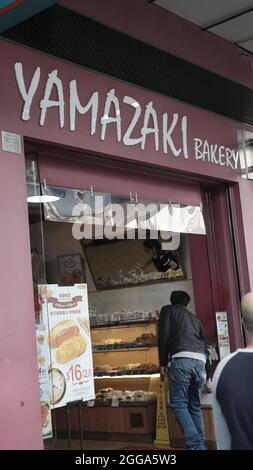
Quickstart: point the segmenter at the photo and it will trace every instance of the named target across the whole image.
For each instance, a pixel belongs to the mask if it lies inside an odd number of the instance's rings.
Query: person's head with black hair
[[[173,291],[171,295],[170,300],[172,305],[180,305],[186,307],[187,307],[191,299],[188,293],[184,291]]]
[[[157,254],[158,256],[161,251],[161,246],[160,242],[156,239],[146,239],[143,244],[144,247],[147,252],[152,252],[152,254],[156,256]]]

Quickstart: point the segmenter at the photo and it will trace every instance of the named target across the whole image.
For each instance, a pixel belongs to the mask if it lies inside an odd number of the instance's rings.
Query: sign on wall
[[[2,41],[0,45],[2,62],[1,67],[4,73],[0,75],[0,99],[1,105],[0,128],[24,136],[28,139],[38,139],[49,143],[83,150],[89,154],[104,155],[169,169],[231,181],[237,181],[240,177],[240,167],[237,136],[238,123],[225,117],[151,91],[60,60],[23,47]]]
[[[49,376],[52,386],[52,391],[50,400],[52,407],[61,407],[66,405],[67,403],[79,400],[88,401],[95,397],[94,390],[93,367],[88,308],[87,288],[87,284],[76,284],[72,286],[46,285],[39,285],[39,293],[42,304],[42,312],[43,322],[47,323],[47,340],[50,348],[51,362],[49,370]]]
[[[228,327],[227,312],[223,311],[219,311],[221,312],[216,312],[216,322],[218,341],[219,352],[220,360],[226,356],[231,352],[230,349],[230,344]]]
[[[21,136],[18,134],[13,133],[5,131],[2,131],[2,147],[3,151],[20,154],[22,153],[22,149]]]
[[[48,74],[44,89],[43,97],[40,101],[40,111],[38,115],[39,124],[43,128],[46,124],[48,112],[53,108],[57,111],[59,128],[67,127],[70,132],[76,131],[78,116],[87,114],[86,126],[88,125],[90,136],[96,135],[102,141],[108,140],[108,136],[113,134],[115,141],[129,147],[138,147],[145,152],[151,144],[155,152],[160,152],[166,155],[171,155],[175,158],[184,159],[193,158],[198,161],[226,167],[237,171],[239,155],[238,150],[225,145],[220,145],[205,138],[195,135],[190,139],[189,133],[190,119],[186,114],[165,112],[161,113],[153,100],[146,102],[144,106],[140,103],[137,95],[127,95],[123,96],[114,88],[109,89],[104,97],[97,89],[88,95],[85,102],[81,102],[80,93],[82,88],[75,78],[71,80],[68,87],[68,100],[64,94],[63,80],[56,68]],[[24,68],[22,62],[15,62],[14,67],[17,87],[22,98],[23,104],[21,114],[22,120],[26,122],[31,120],[31,108],[36,98],[41,81],[42,71],[40,65],[35,69],[31,81],[25,82]],[[125,122],[126,113],[132,117]],[[70,107],[65,106],[67,101]]]

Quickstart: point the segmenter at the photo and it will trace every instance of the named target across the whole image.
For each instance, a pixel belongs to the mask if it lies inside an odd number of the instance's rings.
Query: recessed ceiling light
[[[31,196],[27,197],[27,202],[30,203],[38,203],[40,204],[54,202],[58,201],[60,198],[56,196],[46,195],[38,195],[34,196]]]

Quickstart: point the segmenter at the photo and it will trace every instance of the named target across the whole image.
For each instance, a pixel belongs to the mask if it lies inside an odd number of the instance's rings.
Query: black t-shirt
[[[156,256],[152,258],[154,264],[159,272],[166,272],[170,267],[169,265],[171,260],[177,264],[177,268],[176,269],[179,267],[179,263],[177,257],[173,252],[168,250],[169,251],[160,251],[160,253]]]
[[[218,449],[227,449],[228,447],[232,450],[253,450],[253,351],[239,350],[236,352],[226,357],[220,364],[215,373],[214,380],[214,395],[215,399],[213,403]],[[223,426],[222,418],[226,421],[227,431]],[[220,408],[216,405],[216,399]],[[230,440],[230,446],[226,445]]]

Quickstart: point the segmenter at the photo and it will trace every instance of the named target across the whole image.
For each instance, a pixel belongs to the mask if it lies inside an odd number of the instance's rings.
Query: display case
[[[149,375],[159,372],[159,367],[157,343],[156,321],[143,322],[128,323],[116,325],[105,325],[95,326],[91,328],[91,332],[93,351],[93,360],[95,377],[101,377],[105,376],[110,377]]]
[[[96,407],[100,415],[100,420],[105,433],[115,433],[122,437],[125,433],[129,439],[138,433],[143,439],[152,440],[155,430],[156,404],[156,393],[159,381],[159,366],[157,342],[157,322],[153,320],[134,321],[130,318],[121,324],[93,326],[91,330],[93,349],[93,357],[95,381],[96,401],[93,410],[89,407],[86,411],[86,422],[88,429],[92,428],[93,432],[98,428],[91,419],[92,415],[96,414]]]
[[[133,321],[129,318],[125,323],[117,324],[102,324],[91,327],[91,333],[93,349],[93,357],[96,400],[84,404],[82,411],[83,427],[86,438],[93,439],[129,441],[135,441],[138,433],[138,442],[152,442],[155,436],[156,424],[156,396],[160,380],[157,341],[157,320]],[[215,449],[215,443],[210,396],[202,396],[202,408],[205,424],[208,449]],[[174,447],[184,447],[184,440],[169,403],[167,409],[168,417],[170,441]],[[56,425],[58,430],[58,435],[65,434],[66,424],[66,418],[64,414],[64,409],[60,409],[55,412]],[[71,427],[73,436],[78,436],[79,426],[77,414],[73,408],[71,412]]]
[[[159,367],[157,343],[157,326],[155,320],[132,321],[128,319],[124,324],[103,324],[90,327],[93,349],[93,357],[96,400],[84,404],[82,411],[83,427],[86,438],[115,439],[131,441],[136,439],[138,433],[138,440],[149,443],[153,440],[156,427],[156,393],[159,382]],[[63,409],[55,412],[55,416],[58,433],[65,429],[66,418]],[[71,420],[72,434],[78,433],[78,421],[76,413],[72,409]]]

